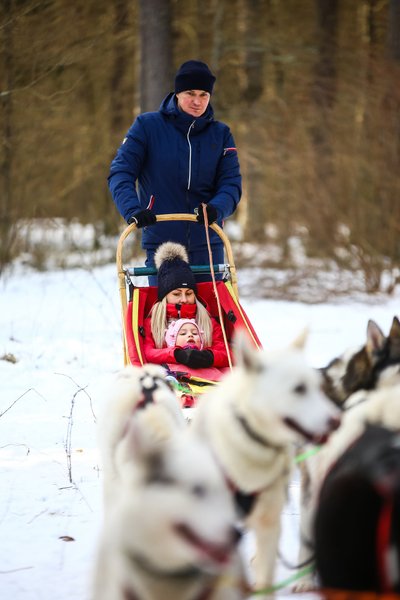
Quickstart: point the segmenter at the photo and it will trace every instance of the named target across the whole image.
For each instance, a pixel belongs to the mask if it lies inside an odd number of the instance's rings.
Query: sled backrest
[[[128,363],[135,365],[142,365],[146,363],[144,351],[144,338],[145,334],[144,321],[150,313],[152,307],[157,300],[157,288],[152,286],[146,287],[137,287],[131,286],[125,321],[125,332],[126,356]],[[230,344],[237,328],[244,328],[255,347],[261,347],[261,343],[244,310],[241,306],[234,293],[230,282],[218,281],[216,283],[227,339]],[[210,315],[220,321],[217,302],[214,291],[212,282],[197,283],[198,297],[206,303]]]

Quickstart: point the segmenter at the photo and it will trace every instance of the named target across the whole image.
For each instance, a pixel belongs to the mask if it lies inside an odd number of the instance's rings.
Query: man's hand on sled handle
[[[210,203],[209,202],[206,206],[207,218],[209,226],[210,225],[218,220],[218,213],[217,208]],[[195,210],[196,218],[199,223],[204,224],[205,220],[203,209],[203,204],[201,203]]]
[[[135,213],[128,219],[127,223],[130,224],[135,223],[136,227],[140,229],[141,228],[152,225],[156,223],[156,216],[153,211],[148,209],[144,209]]]

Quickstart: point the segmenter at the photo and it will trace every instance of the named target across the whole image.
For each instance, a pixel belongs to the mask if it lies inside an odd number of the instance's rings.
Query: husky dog
[[[243,332],[238,332],[234,340],[236,365],[232,372],[226,375],[216,388],[203,396],[190,426],[207,439],[218,462],[233,491],[245,525],[254,531],[256,543],[256,555],[254,559],[254,578],[257,589],[272,585],[280,531],[280,517],[286,498],[287,486],[292,472],[294,447],[295,442],[307,440],[317,443],[323,442],[332,429],[338,426],[340,410],[321,392],[321,374],[306,363],[302,350],[305,340],[305,334],[295,341],[290,348],[274,352],[259,351],[251,347]]]
[[[107,505],[94,581],[93,600],[239,600],[245,598],[246,585],[243,566],[237,549],[239,537],[236,527],[236,514],[232,496],[209,448],[189,427],[171,429],[168,436],[158,440],[139,412],[129,417],[126,428],[121,433],[124,443],[119,458],[123,464],[122,475],[119,482],[119,491]],[[161,405],[153,406],[154,416],[158,411],[164,421],[165,413]]]
[[[372,320],[368,320],[366,343],[360,348],[347,350],[340,356],[334,359],[325,367],[321,369],[324,382],[324,391],[337,405],[342,405],[350,395],[359,390],[366,390],[375,389],[383,373],[390,367],[392,371],[397,368],[398,372],[400,365],[400,323],[398,318],[394,316],[388,338],[385,336],[377,324]]]
[[[343,414],[340,426],[331,436],[319,453],[307,459],[306,468],[302,470],[302,479],[299,564],[303,563],[313,554],[314,546],[314,524],[316,511],[318,506],[321,487],[328,473],[332,467],[355,441],[362,436],[368,425],[382,426],[395,431],[400,431],[400,381],[398,375],[392,371],[392,366],[385,370],[385,376],[381,377],[379,387],[375,390],[360,390],[348,398],[345,404],[346,409]],[[312,574],[303,578],[295,587],[295,591],[305,591],[315,587],[314,578]]]
[[[345,411],[368,397],[368,390],[372,390],[379,386],[394,382],[399,375],[400,361],[400,322],[395,315],[387,338],[378,325],[372,320],[368,320],[365,345],[353,349],[348,349],[340,356],[335,358],[325,367],[321,369],[323,380],[323,388],[328,397]],[[321,457],[317,456],[299,464],[301,476],[300,521],[300,535],[299,564],[303,565],[311,560],[313,552],[312,532],[315,506],[315,490],[318,466]],[[295,591],[303,591],[314,587],[313,575],[307,575],[294,587]]]
[[[99,444],[102,462],[104,486],[104,497],[106,505],[114,496],[119,494],[118,486],[126,463],[129,473],[130,463],[130,457],[126,450],[126,438],[125,434],[129,424],[129,420],[134,416],[141,419],[152,434],[155,440],[167,440],[176,429],[186,429],[186,423],[176,395],[166,380],[166,372],[161,366],[148,364],[142,367],[129,366],[118,372],[111,384],[110,389],[106,391],[107,396],[105,410],[99,425]]]
[[[315,478],[311,492],[312,496],[317,499],[323,479],[330,468],[350,445],[363,434],[367,424],[381,426],[396,431],[400,431],[400,383],[396,385],[390,386],[384,386],[376,390],[357,394],[358,402],[352,403],[349,409],[343,413],[340,426],[331,436],[319,453],[309,459],[313,466],[312,470]]]
[[[381,426],[366,424],[363,433],[333,464],[323,482],[316,510],[314,529],[316,571],[322,587],[331,589],[362,590],[378,593],[400,593],[400,529],[398,525],[400,516],[400,433]]]

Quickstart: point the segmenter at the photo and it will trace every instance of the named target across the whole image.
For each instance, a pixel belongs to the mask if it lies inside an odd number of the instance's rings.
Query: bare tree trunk
[[[337,20],[337,0],[317,0],[318,30],[318,59],[315,66],[315,74],[313,92],[313,98],[316,105],[321,110],[326,110],[332,107],[334,103],[336,90],[336,68],[335,64],[336,42]]]
[[[266,50],[265,41],[265,22],[263,18],[263,11],[270,10],[269,1],[265,3],[265,0],[248,0],[246,3],[247,13],[245,41],[245,60],[246,88],[243,94],[244,98],[250,105],[260,99],[264,89],[265,84],[264,69],[264,63]]]
[[[400,62],[400,5],[399,0],[390,0],[389,7],[389,12],[388,35],[387,46],[390,58]]]
[[[11,258],[11,250],[12,230],[14,225],[12,214],[12,181],[11,177],[12,165],[12,128],[13,100],[12,96],[13,90],[13,52],[12,19],[11,15],[12,5],[12,0],[2,0],[2,11],[4,15],[2,54],[3,69],[4,75],[4,89],[1,95],[1,111],[3,115],[2,121],[3,125],[2,156],[0,176],[1,181],[0,194],[0,274]]]
[[[324,252],[333,242],[336,229],[336,215],[333,197],[335,187],[334,178],[331,132],[331,116],[336,98],[336,72],[337,22],[338,0],[317,0],[318,28],[317,32],[318,46],[318,55],[314,70],[314,77],[311,96],[314,107],[314,125],[312,129],[312,137],[315,153],[315,165],[316,187],[318,191],[318,211],[314,210],[314,205],[310,205],[311,211],[309,215],[309,227],[311,238],[310,248],[312,252]]]
[[[170,0],[140,0],[140,29],[141,51],[140,96],[140,108],[141,112],[157,110],[164,96],[173,89],[172,74],[171,12]]]
[[[115,41],[113,47],[114,56],[112,76],[111,77],[111,133],[114,135],[120,135],[122,127],[127,125],[124,113],[124,92],[123,88],[124,80],[124,76],[128,67],[128,58],[122,36],[127,27],[128,15],[128,0],[114,0],[114,31]]]
[[[249,117],[245,127],[245,135],[247,150],[246,160],[247,164],[247,192],[248,200],[246,204],[245,227],[245,237],[251,238],[258,241],[263,241],[265,237],[266,214],[267,202],[263,200],[265,196],[265,174],[263,162],[260,158],[261,139],[260,134],[260,120],[263,116],[260,102],[265,86],[265,77],[264,68],[266,49],[265,39],[267,35],[268,18],[271,9],[269,1],[259,0],[252,0],[245,3],[246,26],[245,31],[245,61],[244,68],[246,83],[243,95]]]

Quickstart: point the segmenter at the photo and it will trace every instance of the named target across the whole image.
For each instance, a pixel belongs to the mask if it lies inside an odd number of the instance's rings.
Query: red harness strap
[[[389,593],[393,591],[390,557],[390,548],[393,508],[393,497],[388,496],[384,499],[384,503],[378,518],[376,542],[376,550],[379,576],[381,583],[383,593]]]

